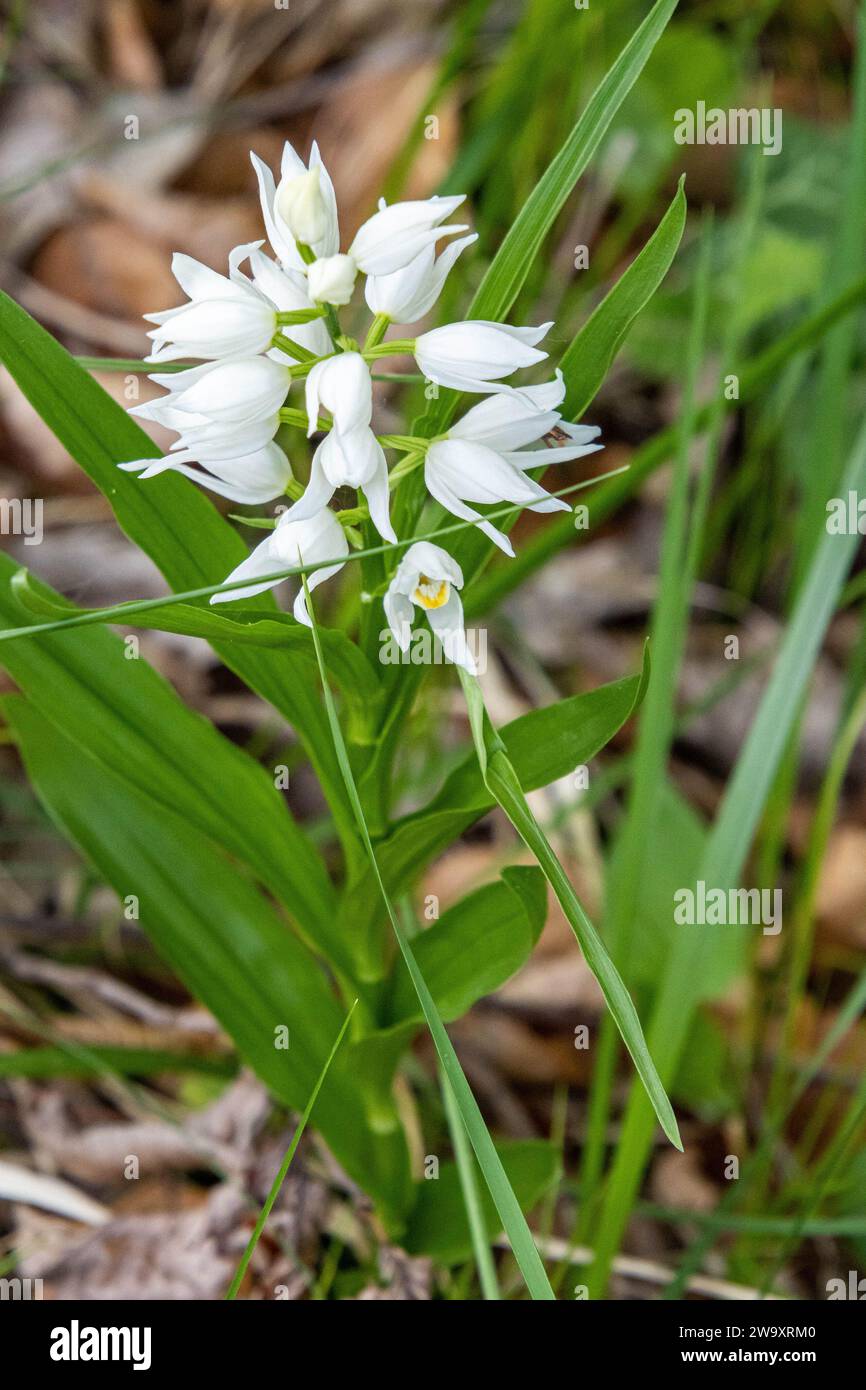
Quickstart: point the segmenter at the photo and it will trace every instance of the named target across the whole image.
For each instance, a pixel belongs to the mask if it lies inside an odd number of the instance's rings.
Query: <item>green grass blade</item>
[[[226,1296],[227,1301],[235,1299],[250,1261],[289,1169],[325,1079],[348,1028],[357,1002],[357,998],[350,1007],[329,1054],[317,1079],[301,1118],[260,1213]]]
[[[582,416],[599,389],[634,320],[652,297],[669,270],[678,249],[685,226],[687,208],[682,175],[675,196],[656,230],[625,272],[596,308],[570,344],[560,361],[566,387],[566,395],[561,409],[564,419],[577,420]]]
[[[451,1042],[384,884],[367,826],[327,677],[317,622],[306,581],[304,587],[311,619],[326,707],[335,749],[359,831],[401,952],[414,986],[446,1079],[451,1086],[464,1125],[529,1291],[533,1299],[554,1300],[554,1295],[524,1215],[512,1189]]]
[[[546,170],[507,233],[467,311],[466,319],[503,320],[512,306],[547,235],[573,189],[590,162],[623,101],[635,83],[676,8],[679,0],[658,0],[599,84],[563,145]],[[427,434],[441,433],[452,415],[457,396],[453,391],[443,391],[425,418]]]
[[[808,680],[860,539],[858,535],[836,536],[825,531],[811,565],[760,706],[723,799],[698,877],[714,887],[727,888],[737,883],[800,705]],[[590,1276],[590,1292],[595,1296],[605,1287],[612,1257],[616,1252],[637,1191],[651,1141],[653,1116],[641,1092],[633,1089],[599,1224],[595,1264]],[[677,937],[651,1022],[649,1038],[662,1075],[670,1081],[681,1056],[694,1010],[683,1004],[693,996],[692,981],[701,975],[702,933],[686,929]],[[842,481],[843,495],[866,486],[866,427],[862,429]]]
[[[608,886],[605,931],[607,943],[615,960],[627,961],[631,934],[637,929],[640,906],[640,886],[645,867],[650,828],[662,786],[674,728],[674,696],[688,618],[691,584],[685,567],[688,548],[688,498],[690,459],[695,425],[698,376],[703,359],[710,281],[712,239],[709,226],[705,226],[696,276],[680,436],[662,539],[657,602],[653,611],[650,642],[654,665],[638,726],[627,809],[618,839]],[[585,1199],[576,1238],[583,1239],[603,1164],[618,1051],[609,1017],[604,1018],[600,1034],[589,1106],[587,1137],[582,1156],[581,1181]]]

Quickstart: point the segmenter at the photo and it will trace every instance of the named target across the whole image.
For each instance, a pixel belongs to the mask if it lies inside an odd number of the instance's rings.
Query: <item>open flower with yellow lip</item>
[[[425,612],[432,630],[439,640],[448,660],[473,674],[477,673],[476,663],[467,643],[464,626],[462,602],[458,591],[463,587],[463,575],[460,566],[444,549],[429,542],[420,541],[410,546],[403,557],[392,579],[384,599],[384,607],[389,626],[400,649],[407,651],[411,638],[411,626],[415,607]]]

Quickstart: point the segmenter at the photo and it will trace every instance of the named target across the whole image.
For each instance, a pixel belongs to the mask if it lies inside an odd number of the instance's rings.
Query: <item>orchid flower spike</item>
[[[324,509],[305,521],[292,521],[288,512],[282,514],[273,532],[238,566],[228,575],[225,582],[249,579],[252,583],[240,588],[215,594],[210,599],[211,604],[236,601],[252,596],[281,583],[281,579],[260,581],[261,576],[303,564],[333,559],[337,563],[312,571],[307,576],[307,587],[311,591],[342,568],[348,551],[348,542],[344,530],[332,511]],[[311,627],[303,585],[294,600],[293,613],[297,621]]]
[[[404,267],[389,274],[368,276],[365,285],[366,302],[373,313],[386,316],[393,322],[399,324],[412,324],[423,318],[437,301],[450,271],[463,250],[478,240],[477,234],[472,234],[450,242],[437,259],[435,252],[435,244],[431,243]]]
[[[356,234],[348,253],[365,274],[377,276],[388,275],[405,267],[427,247],[446,235],[467,230],[466,224],[445,226],[440,225],[464,201],[465,195],[397,203],[388,206],[380,199],[379,210],[362,225]]]
[[[536,327],[519,327],[485,321],[468,321],[439,327],[419,336],[415,343],[414,356],[421,372],[432,382],[462,391],[479,393],[512,391],[512,387],[500,383],[500,379],[519,369],[534,365],[548,355],[535,347],[552,326],[552,321]]]
[[[271,169],[252,152],[251,159],[258,181],[263,218],[271,247],[284,268],[303,271],[305,262],[298,248],[299,241],[309,246],[316,256],[334,256],[339,250],[339,231],[336,200],[332,183],[323,163],[316,142],[312,145],[308,169],[289,142],[285,143],[282,157],[280,183],[276,186]]]
[[[415,606],[423,610],[449,661],[462,667],[473,674],[477,673],[476,663],[467,643],[464,624],[462,603],[458,591],[463,585],[463,575],[459,564],[441,547],[424,541],[412,544],[403,557],[392,579],[384,599],[385,612],[391,630],[401,650],[408,650]]]

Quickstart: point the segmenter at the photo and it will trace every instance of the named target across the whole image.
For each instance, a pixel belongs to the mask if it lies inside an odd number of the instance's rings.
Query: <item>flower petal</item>
[[[226,578],[226,582],[247,579],[254,580],[260,576],[275,572],[281,568],[281,562],[273,554],[273,535],[270,535],[253,550],[250,555],[235,568]],[[212,595],[210,599],[211,604],[237,601],[244,598],[251,597],[275,586],[282,580],[273,580],[262,583],[253,582],[242,588]]]
[[[433,631],[440,642],[446,657],[452,663],[462,667],[475,676],[478,672],[474,657],[468,646],[464,624],[462,600],[456,590],[452,589],[446,602],[441,608],[427,610],[427,617]]]

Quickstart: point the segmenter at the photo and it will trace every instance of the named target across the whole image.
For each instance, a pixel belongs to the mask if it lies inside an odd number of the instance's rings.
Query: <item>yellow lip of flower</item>
[[[449,583],[444,580],[439,581],[430,579],[425,575],[421,574],[417,585],[412,596],[415,602],[428,611],[440,608],[447,602],[449,595]]]

